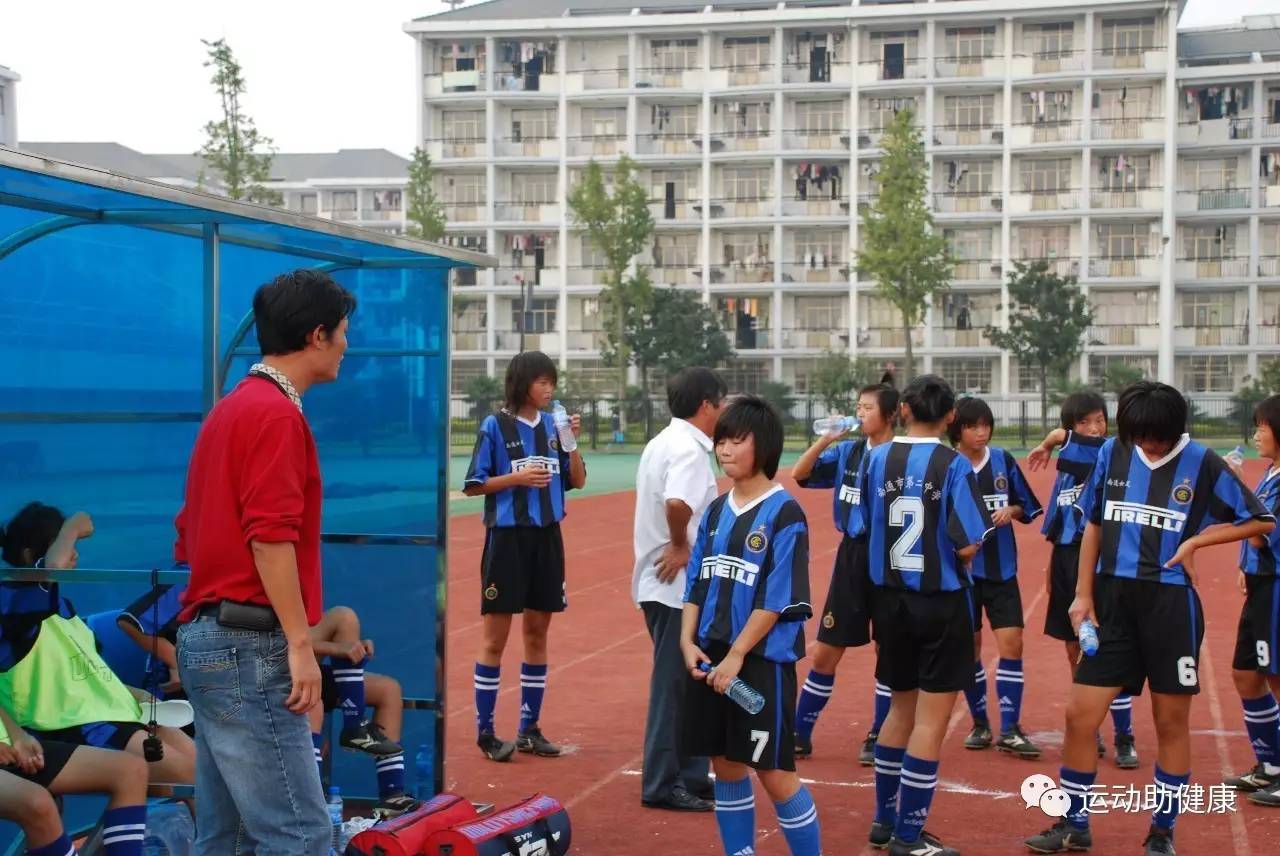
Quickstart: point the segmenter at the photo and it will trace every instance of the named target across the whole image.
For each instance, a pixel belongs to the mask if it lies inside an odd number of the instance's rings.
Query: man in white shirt
[[[643,611],[655,650],[645,737],[641,802],[648,807],[680,811],[711,811],[714,807],[707,758],[687,758],[679,751],[680,703],[688,679],[679,645],[686,567],[703,513],[718,493],[711,463],[712,435],[727,392],[724,381],[714,370],[689,366],[670,378],[666,387],[672,422],[646,445],[637,474],[637,502],[634,525],[635,562],[631,597]]]

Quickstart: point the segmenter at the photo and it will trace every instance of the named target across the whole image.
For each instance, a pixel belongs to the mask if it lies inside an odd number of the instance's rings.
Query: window
[[[723,260],[725,264],[743,263],[767,263],[770,258],[770,240],[773,232],[759,232],[757,233],[730,233],[725,235],[723,241]]]
[[[725,167],[722,177],[724,198],[728,200],[753,201],[767,199],[772,196],[772,171],[770,167]]]
[[[553,172],[538,172],[536,173],[518,173],[511,176],[512,201],[519,204],[552,204],[557,197],[557,174]]]
[[[674,169],[668,170],[656,169],[651,172],[650,176],[651,200],[660,201],[666,199],[666,188],[668,184],[673,185],[673,199],[678,202],[699,198],[701,190],[698,171],[687,169]]]
[[[725,378],[726,385],[731,392],[744,393],[758,393],[763,384],[771,379],[770,362],[756,360],[734,360],[719,372]]]
[[[485,363],[481,361],[472,362],[458,361],[453,361],[451,368],[451,394],[457,396],[465,395],[469,384],[477,378],[486,376]]]
[[[1066,225],[1034,226],[1019,227],[1017,231],[1018,257],[1022,259],[1052,259],[1070,256],[1070,227]]]
[[[725,132],[739,134],[745,136],[763,136],[769,134],[772,102],[760,101],[758,102],[721,102],[713,105],[713,111],[721,115],[721,126]]]
[[[1151,188],[1152,159],[1151,155],[1101,155],[1098,160],[1098,171],[1099,189],[1106,191],[1119,191]]]
[[[600,298],[584,298],[578,302],[580,317],[580,330],[586,332],[599,332],[604,330],[604,319]]]
[[[1097,226],[1099,256],[1105,258],[1120,259],[1145,258],[1151,256],[1150,247],[1151,234],[1149,225],[1130,223],[1105,223]]]
[[[1226,355],[1198,355],[1183,358],[1182,389],[1186,392],[1233,392],[1236,383],[1235,370],[1235,360]]]
[[[882,130],[888,126],[896,115],[903,110],[912,110],[918,121],[919,115],[919,105],[916,97],[873,98],[866,99],[865,105],[867,114],[865,128],[872,130]]]
[[[943,233],[953,256],[959,263],[990,260],[993,256],[992,250],[993,238],[992,230],[987,228],[977,228],[975,229],[944,229]]]
[[[654,267],[696,267],[698,263],[700,237],[696,234],[682,233],[678,234],[655,234],[652,254]]]
[[[1074,24],[1070,22],[1027,25],[1024,31],[1026,48],[1038,58],[1058,58],[1070,54],[1073,49]]]
[[[1022,393],[1039,393],[1041,388],[1040,367],[1033,363],[1026,363],[1018,362],[1016,376],[1016,391]],[[1049,379],[1051,385],[1055,378],[1054,373],[1050,370]]]
[[[313,193],[302,194],[298,197],[299,207],[299,211],[304,214],[313,215],[317,213],[317,194]]]
[[[1090,301],[1094,309],[1093,323],[1097,326],[1129,326],[1144,327],[1156,325],[1158,321],[1158,291],[1149,290],[1127,291],[1094,290],[1090,295]]]
[[[673,39],[653,40],[650,44],[652,64],[655,70],[662,72],[677,72],[698,67],[701,63],[698,37],[697,38]]]
[[[1102,52],[1107,54],[1130,55],[1153,49],[1155,45],[1156,22],[1153,18],[1104,21],[1102,25]]]
[[[1072,119],[1073,100],[1074,92],[1070,90],[1053,91],[1038,90],[1022,92],[1021,102],[1021,124],[1041,124],[1066,122]]]
[[[847,304],[847,299],[841,298],[813,297],[796,297],[794,303],[796,329],[807,330],[826,331],[845,327],[847,323],[844,319],[844,308]]]
[[[1199,191],[1236,188],[1238,178],[1237,158],[1212,158],[1191,160],[1186,162],[1184,175],[1188,181],[1189,188]]]
[[[1260,314],[1259,325],[1272,327],[1280,326],[1280,290],[1265,290],[1259,290],[1259,310]]]
[[[749,70],[767,67],[772,64],[771,38],[767,36],[751,36],[747,37],[733,37],[725,38],[723,43],[724,53],[724,64],[731,69]]]
[[[1191,292],[1182,294],[1181,307],[1181,327],[1210,327],[1231,326],[1236,323],[1236,315],[1235,311],[1236,297],[1235,293],[1209,292]]]
[[[453,304],[453,329],[457,332],[482,332],[488,328],[487,307],[484,301],[460,301]]]
[[[1156,377],[1156,357],[1152,355],[1095,355],[1089,355],[1089,384],[1095,386],[1102,386],[1105,382],[1107,369],[1113,365],[1126,365],[1141,371],[1144,379],[1150,379]]]
[[[796,263],[820,267],[835,266],[842,266],[846,255],[845,250],[847,232],[831,230],[814,230],[797,234],[794,241],[795,259]]]
[[[996,31],[995,26],[979,27],[950,28],[946,30],[946,50],[948,56],[962,62],[969,60],[978,60],[994,56]]]
[[[859,297],[859,319],[862,327],[869,329],[885,329],[900,330],[902,321],[901,313],[893,304],[883,298],[869,295]]]
[[[443,138],[446,142],[476,142],[485,140],[485,110],[444,110],[441,114],[441,123]]]
[[[1236,230],[1234,226],[1218,225],[1220,226],[1200,226],[1187,228],[1184,237],[1184,258],[1195,260],[1218,260],[1235,257],[1235,246]]]
[[[693,136],[699,133],[701,106],[692,104],[676,105],[661,105],[655,104],[650,106],[650,127],[654,133],[670,136]]]
[[[1054,193],[1071,190],[1072,160],[1069,158],[1054,158],[1052,159],[1025,159],[1020,162],[1020,178],[1023,190],[1032,193]]]
[[[1142,118],[1151,116],[1159,112],[1155,108],[1155,87],[1126,85],[1118,88],[1100,90],[1097,94],[1098,109],[1095,114],[1096,118],[1104,120],[1115,120],[1129,118]]]
[[[371,192],[373,207],[373,211],[384,211],[399,212],[402,208],[402,192],[398,190],[380,190]]]
[[[769,346],[769,333],[771,328],[769,299],[757,297],[735,297],[719,297],[716,302],[716,308],[721,327],[729,336],[735,347],[739,349],[765,348]]]
[[[973,330],[981,330],[998,322],[998,307],[1000,302],[998,293],[985,294],[956,291],[936,296],[934,300],[934,311],[932,322],[934,329]]]
[[[483,205],[485,201],[485,174],[452,174],[443,176],[443,187],[440,195],[443,202],[460,205]]]
[[[995,164],[991,161],[940,161],[935,168],[941,169],[946,191],[962,194],[974,195],[991,193],[994,180]]]
[[[992,360],[985,358],[935,358],[933,371],[947,379],[954,390],[959,393],[990,394],[992,385]]]
[[[331,195],[331,203],[330,208],[334,211],[354,211],[357,207],[357,191],[334,191]]]
[[[821,134],[831,134],[845,131],[845,103],[840,100],[822,101],[800,102],[795,105],[797,130],[803,133]]]
[[[555,139],[558,135],[558,118],[556,109],[511,109],[511,138],[517,141],[526,140],[531,141],[536,140]]]
[[[994,94],[978,95],[946,96],[944,103],[944,123],[949,126],[976,129],[988,127],[994,124]]]
[[[591,108],[583,107],[581,115],[581,125],[582,135],[586,137],[623,137],[626,133],[626,107],[601,107]]]
[[[440,66],[441,72],[468,71],[482,70],[484,66],[484,54],[483,43],[444,43],[439,46]]]
[[[591,240],[584,236],[581,239],[579,255],[582,267],[592,269],[602,269],[607,267],[607,258],[605,253]]]
[[[528,315],[528,328],[522,331],[528,333],[546,333],[555,332],[558,303],[558,298],[534,298],[530,303],[530,309]],[[521,304],[517,301],[512,301],[511,305],[512,319],[512,330],[521,331]]]

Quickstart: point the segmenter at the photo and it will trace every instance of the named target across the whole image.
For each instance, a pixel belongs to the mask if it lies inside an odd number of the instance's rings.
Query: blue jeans
[[[306,716],[289,712],[284,704],[291,690],[286,641],[281,631],[259,632],[224,627],[208,614],[178,628],[177,655],[180,676],[194,710],[197,752],[196,771],[197,836],[194,851],[197,856],[328,856],[332,833]]]

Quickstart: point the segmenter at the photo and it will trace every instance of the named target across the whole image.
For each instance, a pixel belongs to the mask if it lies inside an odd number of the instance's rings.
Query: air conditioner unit
[[[1003,202],[1002,196],[998,195],[993,195],[991,198],[991,203],[994,210],[998,211],[1002,210]]]
[[[994,143],[1003,143],[1004,137],[1004,133],[1003,129],[993,129],[991,132],[991,141]]]

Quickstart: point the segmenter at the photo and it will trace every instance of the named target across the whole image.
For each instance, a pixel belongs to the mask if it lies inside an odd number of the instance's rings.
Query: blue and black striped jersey
[[[480,427],[463,487],[483,484],[491,478],[508,474],[532,467],[541,467],[551,471],[551,482],[546,488],[516,487],[485,495],[484,520],[485,527],[544,527],[558,523],[565,515],[565,496],[569,481],[570,455],[561,451],[552,415],[540,412],[537,421],[531,423],[504,410],[486,417]]]
[[[798,660],[804,653],[803,622],[812,615],[808,573],[809,544],[806,518],[799,504],[778,484],[768,492],[740,509],[734,505],[731,490],[713,501],[703,516],[687,569],[684,601],[701,607],[696,638],[700,645],[716,642],[732,645],[754,610],[761,609],[778,613],[778,622],[750,653],[784,664]]]
[[[1277,556],[1280,556],[1280,525],[1267,536],[1267,545],[1260,548],[1251,546],[1247,540],[1241,544],[1240,568],[1244,573],[1263,577],[1277,577]],[[1280,514],[1280,468],[1272,467],[1266,472],[1255,494],[1264,507],[1274,515]]]
[[[898,437],[892,442],[875,448],[865,456],[861,476],[862,498],[861,505],[867,534],[871,579],[878,585],[927,593],[956,590],[971,586],[971,579],[955,551],[984,540],[993,527],[969,461],[934,438]]]
[[[1188,583],[1183,567],[1164,568],[1182,542],[1215,523],[1241,524],[1251,519],[1273,519],[1272,515],[1240,481],[1216,453],[1185,436],[1161,459],[1150,463],[1140,449],[1112,438],[1102,447],[1096,468],[1080,498],[1079,507],[1084,519],[1101,527],[1101,542],[1097,570],[1099,574],[1181,585]]]
[[[836,528],[847,536],[856,538],[864,534],[863,519],[857,508],[860,498],[858,475],[864,454],[872,447],[866,437],[855,440],[845,440],[830,446],[821,453],[808,477],[797,482],[800,487],[812,489],[833,488],[833,515]]]
[[[1031,490],[1014,457],[1004,449],[988,447],[987,455],[981,466],[973,470],[986,508],[989,514],[1012,504],[1023,508],[1021,522],[1030,523],[1044,512],[1039,501]],[[1018,570],[1016,541],[1012,525],[997,528],[986,538],[971,565],[970,572],[973,577],[997,581],[1005,581],[1013,578]]]
[[[1080,493],[1089,480],[1106,437],[1094,437],[1068,432],[1067,438],[1057,458],[1057,475],[1054,484],[1042,531],[1048,540],[1055,544],[1069,545],[1080,541],[1084,526],[1077,505]]]

